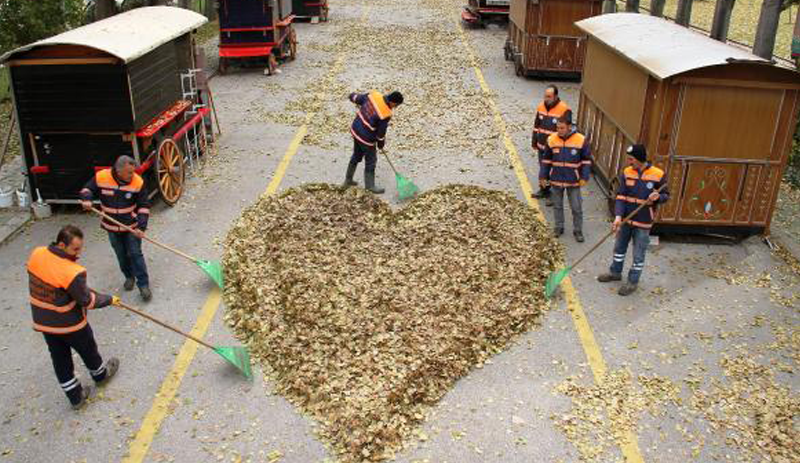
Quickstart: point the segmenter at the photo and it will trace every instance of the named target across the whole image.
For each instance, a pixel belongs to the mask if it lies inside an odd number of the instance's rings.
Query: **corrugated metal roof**
[[[575,22],[576,26],[633,61],[659,79],[664,79],[684,72],[709,66],[725,64],[731,60],[767,63],[769,62],[749,52],[713,39],[670,21],[660,18],[642,14],[630,13],[616,13],[597,16]]]
[[[22,47],[7,53],[0,58],[0,63],[7,61],[15,55],[41,46],[56,45],[77,45],[89,47],[103,51],[119,58],[125,62],[130,62],[163,44],[192,30],[207,22],[207,17],[186,9],[162,6],[139,8],[104,19]]]

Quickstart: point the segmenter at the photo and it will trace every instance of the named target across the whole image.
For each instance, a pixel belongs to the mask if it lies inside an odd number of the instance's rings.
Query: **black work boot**
[[[577,242],[582,243],[585,241],[584,235],[583,235],[582,231],[578,231],[580,230],[573,232],[575,238]]]
[[[356,186],[359,184],[353,180],[354,175],[358,164],[349,163],[347,168],[345,181],[343,185],[345,187]]]
[[[608,272],[609,273],[604,273],[598,276],[597,280],[602,283],[606,283],[614,281],[621,281],[622,277],[622,275],[620,274],[616,274]]]
[[[550,190],[546,189],[540,189],[540,190],[533,194],[532,197],[538,199],[549,198],[550,196]]]
[[[145,302],[149,302],[152,298],[152,293],[149,287],[147,286],[139,287],[140,295]]]
[[[366,190],[373,192],[375,194],[383,194],[386,190],[375,185],[375,171],[367,171],[365,168],[365,186]]]
[[[73,410],[79,410],[83,408],[86,404],[88,399],[94,396],[96,390],[94,385],[81,385],[81,393],[80,397],[79,402],[75,403],[71,403]]]
[[[101,380],[95,382],[99,386],[103,386],[107,385],[110,381],[116,374],[119,368],[120,362],[118,358],[112,356],[106,363],[106,370],[104,378]]]
[[[628,282],[624,284],[623,284],[618,291],[619,296],[627,296],[633,293],[637,290],[638,285],[633,283]]]
[[[129,291],[133,290],[135,283],[135,278],[133,277],[126,277],[123,287],[125,291]]]
[[[558,227],[554,229],[554,236],[557,238],[564,234],[564,229],[560,227]]]

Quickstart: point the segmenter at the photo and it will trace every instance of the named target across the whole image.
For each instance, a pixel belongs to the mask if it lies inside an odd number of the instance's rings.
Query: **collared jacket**
[[[637,170],[632,167],[626,167],[619,177],[619,184],[615,204],[615,215],[625,218],[630,214],[641,204],[646,203],[650,194],[663,186],[667,180],[664,171],[647,163],[641,171]],[[659,199],[653,204],[642,208],[628,223],[632,226],[639,228],[648,229],[652,228],[656,212],[657,205],[665,203],[670,198],[666,186],[660,192]]]
[[[558,99],[554,105],[548,108],[544,101],[538,105],[532,136],[532,147],[540,151],[544,151],[546,147],[548,137],[556,132],[556,128],[557,122],[560,117],[565,115],[571,118],[572,111],[567,104],[562,100]]]
[[[88,310],[109,306],[112,300],[111,296],[94,292],[87,285],[87,271],[77,261],[53,244],[48,247],[38,247],[32,252],[27,265],[29,280],[29,288],[34,330],[51,334],[65,334],[78,331],[88,324],[86,316]]]
[[[118,179],[113,169],[105,169],[97,172],[81,191],[80,196],[82,202],[90,202],[95,198],[99,197],[102,211],[114,219],[133,228],[143,231],[147,228],[150,210],[147,190],[142,177],[135,173],[131,181],[127,184]],[[105,229],[112,232],[126,232],[127,230],[103,218],[100,225]]]
[[[561,187],[579,187],[581,180],[588,182],[590,177],[592,161],[589,145],[583,134],[573,131],[564,139],[556,133],[547,138],[547,145],[541,160],[540,178],[550,182],[550,186]]]
[[[367,146],[381,145],[385,142],[385,138],[389,123],[393,112],[386,102],[384,96],[378,92],[373,91],[368,94],[362,94],[352,93],[349,98],[354,103],[359,107],[355,118],[351,126],[351,133],[354,138],[361,143]]]

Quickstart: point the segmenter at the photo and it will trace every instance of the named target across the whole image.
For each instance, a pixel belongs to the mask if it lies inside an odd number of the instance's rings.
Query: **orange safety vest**
[[[95,179],[100,192],[101,210],[115,219],[133,228],[137,228],[136,215],[136,200],[133,194],[139,193],[144,186],[144,182],[141,176],[135,173],[130,183],[126,185],[120,185],[113,176],[111,169],[104,169],[97,172]],[[107,230],[114,232],[122,232],[127,230],[103,219],[100,225]],[[149,210],[140,210],[139,213],[149,213]]]
[[[32,252],[27,265],[29,277],[30,305],[31,304],[34,330],[52,334],[65,334],[77,331],[85,327],[87,323],[86,311],[94,307],[96,297],[93,291],[91,295],[91,302],[88,307],[83,307],[69,294],[68,289],[75,279],[87,270],[72,260],[57,255],[47,247],[38,247]]]
[[[559,100],[559,102],[552,108],[548,110],[544,102],[540,103],[537,109],[537,113],[536,117],[539,125],[534,128],[534,133],[537,140],[537,146],[540,150],[545,148],[547,138],[554,133],[556,133],[556,126],[558,119],[571,109],[563,100]]]

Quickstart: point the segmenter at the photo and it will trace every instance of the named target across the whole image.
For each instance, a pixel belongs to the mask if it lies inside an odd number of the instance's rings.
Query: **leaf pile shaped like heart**
[[[245,211],[227,237],[225,259],[227,321],[275,383],[276,390],[318,421],[321,436],[343,461],[379,461],[390,457],[405,444],[428,410],[465,374],[505,347],[512,338],[534,326],[548,305],[542,288],[548,275],[561,261],[562,250],[533,211],[507,193],[454,184],[425,193],[398,212],[362,188],[344,189],[327,185],[310,185],[289,190],[277,197],[264,197]]]

